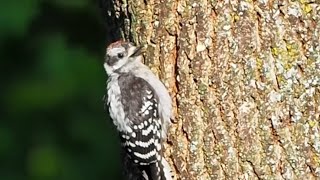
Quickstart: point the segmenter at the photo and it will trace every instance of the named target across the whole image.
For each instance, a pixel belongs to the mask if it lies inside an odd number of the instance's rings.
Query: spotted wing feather
[[[119,85],[121,93],[121,102],[123,105],[126,118],[128,118],[130,123],[129,125],[133,131],[129,132],[120,132],[121,141],[128,153],[135,163],[142,165],[146,165],[155,162],[160,159],[161,141],[161,126],[159,118],[158,105],[158,99],[157,95],[154,90],[144,79],[135,76],[131,74],[127,73],[119,76]]]

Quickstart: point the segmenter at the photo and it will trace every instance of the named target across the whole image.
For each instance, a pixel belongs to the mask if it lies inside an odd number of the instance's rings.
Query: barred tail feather
[[[145,180],[149,180],[147,172],[144,170],[142,172],[142,176],[144,179]]]
[[[146,180],[173,180],[172,172],[170,167],[166,160],[163,158],[162,157],[161,161],[156,162],[148,165],[144,167],[146,169],[142,170],[143,176],[145,179]]]
[[[123,164],[122,163],[123,169],[123,179],[126,180],[150,180],[147,175],[145,171],[140,169],[140,166],[132,161],[132,160],[128,155],[123,152],[122,160]]]
[[[161,160],[162,172],[162,176],[164,180],[173,180],[172,170],[171,169],[168,163],[165,158],[162,158]]]

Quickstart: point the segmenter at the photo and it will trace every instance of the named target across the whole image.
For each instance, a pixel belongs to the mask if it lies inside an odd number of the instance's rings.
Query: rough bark
[[[178,179],[320,179],[320,40],[320,0],[278,1],[266,0],[252,1],[232,0],[228,1],[198,0],[114,0],[105,12],[110,15],[109,23],[113,21],[122,24],[118,27],[124,38],[146,46],[145,61],[159,76],[170,90],[175,108],[175,122],[172,126],[166,147],[166,157],[174,169]]]

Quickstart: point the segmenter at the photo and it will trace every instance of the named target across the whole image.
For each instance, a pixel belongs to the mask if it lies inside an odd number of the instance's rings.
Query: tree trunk
[[[172,125],[166,146],[166,158],[174,169],[177,179],[320,179],[320,39],[320,0],[302,0],[296,1],[280,0],[272,1],[264,0],[254,1],[248,0],[244,1],[190,0],[104,0],[104,11],[109,30],[112,25],[114,29],[109,31],[108,42],[119,39],[121,34],[124,38],[146,47],[145,62],[161,79],[169,89],[174,103],[175,111],[175,121]]]

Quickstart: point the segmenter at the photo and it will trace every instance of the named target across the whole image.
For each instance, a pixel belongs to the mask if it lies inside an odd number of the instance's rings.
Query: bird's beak
[[[142,50],[143,46],[140,46],[136,48],[134,52],[130,57],[134,57],[138,56],[142,54]]]

